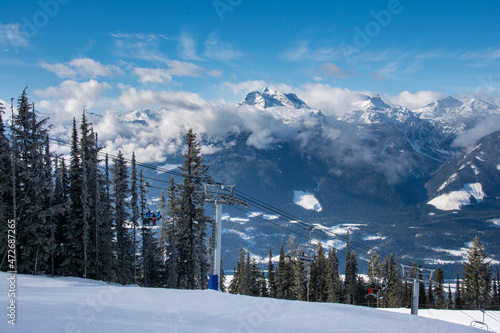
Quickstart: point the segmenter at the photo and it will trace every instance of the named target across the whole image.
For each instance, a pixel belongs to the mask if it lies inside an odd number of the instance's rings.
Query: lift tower
[[[215,207],[215,222],[214,227],[212,230],[212,235],[213,243],[212,241],[214,263],[213,261],[213,273],[210,277],[209,282],[209,289],[216,290],[220,290],[220,277],[219,277],[221,266],[221,240],[222,222],[221,218],[222,214],[222,205],[240,205],[245,207],[249,207],[247,202],[234,197],[234,191],[235,185],[209,184],[205,184],[205,202],[214,203]]]

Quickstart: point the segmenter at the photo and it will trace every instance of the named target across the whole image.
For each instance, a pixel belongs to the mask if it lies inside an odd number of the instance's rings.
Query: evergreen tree
[[[16,192],[16,218],[17,271],[21,273],[29,273],[36,274],[40,271],[50,271],[49,259],[52,253],[53,238],[52,238],[54,227],[51,221],[52,212],[51,205],[53,188],[51,175],[52,171],[51,159],[48,138],[48,132],[49,128],[46,124],[48,119],[38,120],[33,106],[28,103],[27,88],[25,88],[18,100],[17,113],[14,117],[12,129],[12,140],[15,147],[13,151],[15,164]]]
[[[327,301],[330,302],[338,303],[342,301],[342,286],[339,274],[338,263],[338,259],[336,253],[336,249],[332,247],[329,251],[328,255],[327,264],[327,292],[328,296]]]
[[[403,303],[404,295],[404,291],[402,281],[401,273],[397,264],[397,258],[394,257],[393,254],[390,254],[389,259],[389,264],[388,285],[387,292],[388,302],[390,307],[400,307]]]
[[[451,285],[449,282],[448,287],[448,295],[446,303],[446,309],[452,309],[453,307],[453,301],[451,289]]]
[[[133,225],[133,245],[134,255],[133,263],[134,275],[134,284],[138,283],[137,282],[137,257],[136,253],[137,245],[137,232],[136,230],[139,225],[138,221],[140,217],[139,208],[139,199],[137,171],[136,164],[135,153],[134,151],[132,155],[131,168],[131,174],[130,179],[131,183],[130,188],[131,195],[131,199],[130,203],[132,212],[132,219],[131,221]]]
[[[432,286],[432,283],[430,283],[428,287],[428,290],[426,296],[426,300],[427,308],[435,308],[435,299]]]
[[[321,242],[319,242],[316,251],[317,255],[316,260],[312,263],[311,270],[311,300],[319,302],[326,302],[328,299],[328,271],[327,260]]]
[[[12,161],[10,141],[6,135],[2,115],[5,109],[0,102],[0,184],[0,244],[4,244],[0,249],[1,261],[0,266],[0,270],[9,271],[8,265],[3,265],[9,261],[7,261],[8,245],[7,239],[8,229],[8,221],[14,218],[13,214],[12,205],[13,201],[12,196]]]
[[[68,172],[64,157],[61,156],[60,163],[58,157],[55,158],[55,182],[53,203],[56,210],[54,217],[56,226],[55,237],[55,244],[58,245],[55,252],[54,265],[55,274],[62,275],[61,266],[63,261],[66,257],[67,253],[64,252],[66,239],[64,235],[65,228],[69,220],[69,181]]]
[[[69,195],[70,203],[68,219],[63,231],[63,234],[65,239],[63,252],[66,256],[61,266],[63,274],[74,276],[83,276],[84,272],[83,252],[83,245],[82,241],[83,235],[83,221],[82,200],[81,196],[82,192],[82,173],[80,157],[80,148],[78,136],[78,132],[75,118],[73,118],[73,125],[71,143],[70,159],[69,178]]]
[[[419,309],[422,309],[427,308],[427,299],[425,283],[421,282],[420,284],[419,291]],[[421,280],[422,282],[423,278],[422,271],[420,270],[422,266],[421,265],[421,261],[419,258],[419,262],[418,269],[419,267],[418,274],[419,280]]]
[[[99,195],[101,204],[99,207],[100,223],[98,243],[98,265],[97,278],[106,281],[116,281],[116,243],[116,234],[113,221],[114,221],[113,214],[111,190],[112,185],[110,177],[109,158],[108,154],[105,155],[105,168],[104,173],[101,177],[100,186],[100,195]]]
[[[274,298],[276,297],[276,292],[277,292],[276,288],[275,273],[274,265],[272,259],[272,251],[270,248],[269,255],[269,256],[267,268],[268,272],[267,273],[267,277],[269,288],[268,296]]]
[[[433,293],[435,296],[435,305],[437,309],[446,309],[447,307],[447,302],[445,297],[444,286],[444,273],[440,267],[438,267],[435,272],[434,278],[435,282]]]
[[[167,286],[174,288],[179,288],[180,284],[180,276],[178,271],[179,263],[179,255],[178,251],[180,247],[178,243],[178,237],[177,239],[178,232],[176,228],[179,222],[180,217],[180,213],[178,192],[178,188],[176,185],[172,176],[170,180],[170,184],[168,190],[168,200],[166,216],[162,225],[162,232],[165,238],[166,248],[166,260]]]
[[[462,296],[460,282],[459,275],[457,272],[456,283],[454,299],[453,309],[458,310],[462,309],[463,307],[463,301]]]
[[[235,270],[234,271],[233,278],[230,283],[229,289],[229,293],[236,294],[248,294],[247,283],[248,278],[246,275],[245,253],[242,245],[239,250],[239,255]]]
[[[484,245],[480,242],[478,237],[475,237],[468,250],[468,261],[463,263],[463,268],[465,292],[463,296],[467,306],[473,309],[479,309],[488,305],[490,300],[491,282],[491,274],[492,268],[489,260],[487,262],[487,255],[484,249]]]
[[[346,237],[347,238],[346,247],[346,265],[344,285],[345,301],[348,304],[355,304],[355,298],[357,286],[357,272],[358,274],[357,262],[355,252],[350,250],[349,230]]]
[[[208,166],[204,164],[196,134],[190,129],[186,135],[186,152],[183,156],[184,160],[183,166],[180,167],[184,179],[183,184],[179,186],[179,195],[180,199],[179,208],[179,221],[176,229],[177,233],[177,250],[179,257],[178,266],[179,282],[179,287],[185,289],[206,288],[207,284],[207,276],[209,265],[208,261],[206,243],[206,224],[209,220],[204,211],[203,184],[211,182],[208,173]]]
[[[128,182],[128,173],[125,160],[121,151],[119,151],[117,156],[114,160],[114,166],[112,170],[113,180],[113,189],[115,226],[116,232],[117,246],[116,251],[118,275],[118,283],[127,284],[133,282],[133,257],[135,253],[133,246],[132,236],[124,226],[128,216],[128,206],[126,199],[129,193]]]

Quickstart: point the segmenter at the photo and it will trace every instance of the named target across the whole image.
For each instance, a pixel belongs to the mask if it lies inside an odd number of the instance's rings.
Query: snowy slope
[[[124,332],[274,332],[426,332],[445,332],[456,333],[481,331],[468,327],[437,320],[396,313],[386,312],[376,309],[338,304],[311,303],[232,295],[211,291],[195,291],[141,288],[133,286],[111,286],[101,282],[76,278],[51,278],[36,276],[17,275],[16,288],[17,294],[16,327],[9,325],[5,314],[0,322],[0,332]],[[8,283],[7,274],[2,272],[0,276],[1,302],[6,313]]]

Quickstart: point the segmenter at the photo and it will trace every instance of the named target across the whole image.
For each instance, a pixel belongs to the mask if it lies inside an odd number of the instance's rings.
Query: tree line
[[[375,251],[371,254],[367,276],[358,273],[356,254],[350,247],[348,232],[346,246],[345,271],[342,278],[339,271],[339,262],[336,249],[332,246],[326,254],[322,243],[318,242],[315,251],[309,261],[301,251],[293,236],[287,242],[286,248],[281,244],[277,267],[270,249],[266,270],[261,270],[259,263],[255,257],[251,257],[249,252],[241,246],[233,277],[229,286],[229,293],[265,297],[320,302],[329,302],[382,307],[411,307],[413,286],[411,280],[404,277],[401,271],[397,256],[389,254],[382,261]],[[458,273],[453,292],[450,283],[446,284],[443,270],[438,266],[434,272],[432,280],[427,282],[420,282],[419,291],[419,308],[452,309],[481,309],[500,310],[500,278],[498,266],[495,274],[484,250],[484,246],[476,236],[468,250],[468,259],[463,264],[462,278]],[[419,261],[418,267],[414,262],[412,269],[423,280],[419,269],[421,265]]]
[[[156,237],[150,228],[141,227],[147,206],[147,188],[142,169],[138,170],[134,153],[129,166],[121,151],[113,158],[102,154],[97,135],[88,120],[84,109],[79,126],[73,118],[69,157],[59,156],[50,151],[48,118],[38,120],[33,104],[29,103],[26,88],[17,101],[16,113],[12,109],[12,122],[9,128],[4,123],[5,106],[0,105],[0,218],[1,270],[29,274],[42,273],[63,276],[76,276],[126,284],[135,283],[145,286],[167,287],[188,289],[207,288],[207,274],[209,267],[207,225],[211,220],[204,212],[203,183],[210,181],[208,166],[204,164],[196,134],[189,130],[185,138],[184,162],[180,169],[183,181],[176,183],[172,177],[166,194],[163,190],[159,199],[162,218],[160,237]],[[16,244],[16,261],[7,259],[7,234],[8,222],[15,220]]]

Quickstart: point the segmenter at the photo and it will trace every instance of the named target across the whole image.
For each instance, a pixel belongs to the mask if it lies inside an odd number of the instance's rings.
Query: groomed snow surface
[[[485,194],[482,189],[482,185],[479,183],[471,183],[465,185],[461,190],[448,193],[439,196],[435,198],[428,202],[429,205],[434,205],[437,209],[446,211],[453,210],[459,210],[462,206],[471,204],[471,197],[475,198],[477,202],[483,201]]]
[[[0,301],[4,313],[0,318],[0,332],[90,332],[94,333],[179,332],[288,332],[404,332],[441,333],[482,332],[470,327],[438,320],[364,307],[327,303],[312,303],[233,295],[212,291],[193,291],[110,285],[102,282],[77,278],[54,278],[38,276],[16,275],[15,289],[16,293],[16,327],[8,324],[8,307],[9,274],[0,272]],[[443,319],[451,321],[462,313],[455,311],[447,311]],[[408,313],[408,309],[400,310]]]
[[[317,212],[321,212],[322,208],[318,200],[308,191],[303,191],[297,190],[295,191],[294,192],[294,203],[308,210],[313,210]]]

